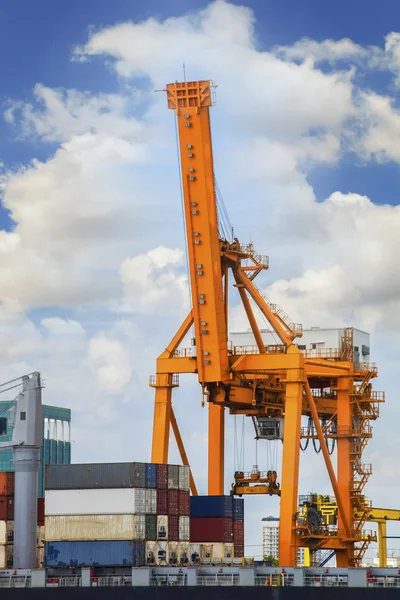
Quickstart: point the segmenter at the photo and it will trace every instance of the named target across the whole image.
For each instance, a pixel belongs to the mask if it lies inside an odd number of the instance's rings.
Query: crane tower
[[[371,435],[371,421],[379,415],[379,402],[384,400],[383,393],[372,391],[370,380],[378,375],[375,365],[354,361],[352,329],[345,329],[340,350],[325,351],[323,356],[311,357],[297,347],[294,340],[302,335],[302,327],[292,321],[282,308],[266,299],[254,284],[255,277],[270,267],[268,257],[258,253],[252,244],[242,245],[236,238],[229,240],[219,233],[209,110],[214,103],[213,81],[173,82],[166,87],[168,108],[174,110],[177,121],[192,302],[192,308],[167,347],[158,358],[156,375],[151,377],[150,384],[155,390],[152,454],[152,463],[168,463],[169,431],[172,427],[184,465],[189,463],[172,406],[172,390],[179,385],[179,373],[196,373],[208,406],[208,494],[224,495],[224,440],[225,411],[252,417],[259,439],[271,439],[271,425],[284,423],[278,436],[283,442],[281,485],[275,485],[275,476],[262,479],[264,492],[280,494],[279,562],[283,566],[295,566],[298,547],[335,549],[338,566],[354,566],[359,564],[371,537],[362,532],[367,514],[362,505],[362,491],[371,472],[370,466],[362,464],[361,454]],[[300,444],[303,439],[318,438],[338,507],[338,527],[336,532],[308,528],[297,520]],[[256,342],[254,349],[231,348],[228,341],[229,278],[238,291]],[[257,306],[279,338],[280,345],[265,346],[254,314],[251,301]],[[193,325],[196,351],[179,346]],[[329,437],[337,442],[337,469],[333,466],[327,443]],[[302,429],[302,414],[309,417],[313,428]],[[191,492],[198,493],[191,473]],[[241,486],[242,493],[253,488]]]

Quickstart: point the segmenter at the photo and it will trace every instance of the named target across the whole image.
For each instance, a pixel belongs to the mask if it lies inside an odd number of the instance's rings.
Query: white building
[[[296,344],[300,350],[307,351],[308,356],[322,357],[329,356],[329,350],[336,350],[340,352],[343,329],[311,327],[310,329],[304,329],[302,337],[295,340]],[[370,362],[370,335],[363,331],[354,328],[353,332],[354,362]],[[232,345],[238,347],[242,347],[244,353],[246,346],[250,350],[250,346],[257,346],[252,332],[249,330],[244,332],[231,332],[229,336]],[[261,335],[266,347],[283,344],[277,335],[274,331],[265,329],[260,329]]]
[[[262,557],[267,556],[272,556],[278,560],[279,556],[279,518],[271,516],[269,516],[262,519],[261,528],[261,539]],[[297,566],[304,566],[304,560],[305,548],[298,548]],[[316,552],[315,559],[318,563],[320,551]]]

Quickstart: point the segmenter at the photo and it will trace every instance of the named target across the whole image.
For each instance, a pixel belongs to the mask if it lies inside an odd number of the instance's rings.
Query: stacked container
[[[179,564],[180,542],[188,543],[190,539],[189,506],[189,468],[172,465],[160,465],[140,463],[93,464],[48,466],[46,470],[46,529],[45,564],[50,567],[65,566],[143,566],[147,564]],[[180,507],[187,512],[181,515]]]
[[[233,508],[234,504],[232,496],[196,496],[190,498],[190,515],[191,547],[190,551],[192,563],[199,562],[232,562],[234,555],[234,521]]]
[[[244,500],[240,498],[233,498],[233,530],[234,552],[234,557],[244,557]]]
[[[12,568],[13,564],[14,519],[14,472],[0,472],[0,569]],[[43,566],[44,530],[44,498],[38,500],[37,543],[37,567]]]

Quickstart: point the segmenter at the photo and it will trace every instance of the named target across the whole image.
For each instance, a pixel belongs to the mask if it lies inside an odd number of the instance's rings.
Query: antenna
[[[183,63],[183,69],[184,81],[186,84],[186,70],[185,63]]]

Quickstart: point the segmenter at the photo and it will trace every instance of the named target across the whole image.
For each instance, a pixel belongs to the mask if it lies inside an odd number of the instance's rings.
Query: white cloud
[[[0,329],[3,341],[0,359],[4,377],[40,369],[47,381],[45,403],[72,406],[74,413],[74,460],[147,460],[150,450],[153,392],[147,386],[148,375],[154,372],[156,356],[163,350],[187,312],[189,296],[183,253],[182,222],[172,113],[167,111],[165,95],[152,92],[178,77],[184,60],[190,79],[212,77],[218,82],[218,104],[212,111],[215,158],[218,179],[240,240],[251,238],[259,251],[270,253],[272,280],[260,279],[260,286],[296,320],[313,326],[352,324],[375,331],[374,351],[386,367],[399,329],[399,207],[374,204],[368,197],[337,192],[318,204],[306,175],[315,164],[337,164],[348,146],[365,159],[400,161],[396,143],[398,112],[393,99],[361,88],[352,65],[382,68],[385,60],[394,74],[398,60],[398,36],[388,35],[384,54],[348,40],[317,42],[306,40],[278,52],[261,51],[254,35],[254,14],[249,9],[218,0],[201,12],[160,21],[153,18],[139,23],[123,23],[95,32],[75,56],[81,59],[112,59],[116,74],[125,81],[121,93],[99,94],[35,86],[33,103],[12,103],[5,116],[21,136],[61,144],[53,156],[1,176],[3,202],[16,224],[13,232],[0,231]],[[192,442],[187,453],[193,458],[204,493],[206,480],[204,463],[206,410],[200,409],[201,395],[195,376],[173,393],[184,439]],[[383,372],[382,387],[393,385],[396,375],[389,369]],[[62,319],[46,307],[67,307],[72,316]],[[254,524],[266,509],[261,501],[253,511]],[[27,314],[40,307],[40,325],[36,325]],[[233,468],[232,454],[227,446],[227,479]],[[316,68],[324,60],[332,62],[329,73]],[[303,487],[315,482],[306,468]],[[332,58],[343,60],[342,71],[336,68]],[[252,453],[249,449],[246,466],[251,466]],[[394,408],[392,422],[399,417]]]

